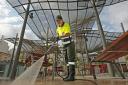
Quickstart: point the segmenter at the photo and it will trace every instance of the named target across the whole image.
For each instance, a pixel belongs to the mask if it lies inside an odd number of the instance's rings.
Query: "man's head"
[[[57,15],[56,19],[57,25],[61,27],[62,25],[63,27],[64,22],[62,16],[61,15]]]

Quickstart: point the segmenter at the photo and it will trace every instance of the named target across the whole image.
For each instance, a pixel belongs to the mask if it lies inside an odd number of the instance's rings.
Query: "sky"
[[[103,28],[105,31],[118,32],[122,32],[122,30],[120,25],[121,21],[124,25],[125,30],[127,31],[128,29],[128,10],[127,12],[128,8],[128,1],[127,1],[114,5],[107,7],[104,8],[100,15],[100,17],[102,24]],[[0,0],[0,38],[2,34],[3,35],[6,37],[15,37],[16,35],[16,33],[20,33],[22,26],[23,20],[17,13],[8,3],[8,2],[5,1],[7,0]],[[31,39],[38,39],[35,35],[29,28],[28,25],[27,27],[24,38]],[[96,27],[93,28],[96,29]]]
[[[3,35],[6,37],[15,37],[17,33],[20,35],[20,33],[22,26],[23,20],[18,14],[9,4],[6,0],[0,0],[0,38],[2,34]],[[27,25],[25,33],[24,38],[31,39],[38,39],[35,35],[29,28]]]
[[[128,10],[127,12],[128,8],[128,1],[124,1],[126,2],[119,3],[114,5],[112,5],[108,7],[103,8],[103,10],[100,15],[100,17],[103,27],[104,30],[115,32],[122,32],[122,29],[120,23],[122,22],[124,26],[126,32],[128,29],[128,23],[127,25],[128,21]]]

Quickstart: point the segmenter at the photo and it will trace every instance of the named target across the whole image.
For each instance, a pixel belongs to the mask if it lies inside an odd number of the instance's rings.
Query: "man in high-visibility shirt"
[[[65,60],[67,64],[67,67],[68,75],[62,80],[67,81],[74,81],[75,79],[75,45],[71,37],[71,32],[70,25],[68,23],[64,22],[62,17],[63,16],[59,15],[56,17],[57,27],[57,31],[56,29],[57,36],[62,43],[62,45],[66,52],[65,56]]]

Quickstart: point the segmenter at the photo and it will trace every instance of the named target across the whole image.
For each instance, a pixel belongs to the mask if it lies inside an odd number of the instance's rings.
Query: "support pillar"
[[[85,50],[88,61],[87,63],[89,64],[91,60],[90,60],[88,51],[87,44],[87,38],[88,37],[84,36],[85,42]]]
[[[121,23],[121,27],[124,34],[125,32],[125,31],[123,23]]]
[[[95,0],[91,0],[93,7],[94,13],[96,17],[96,21],[98,29],[100,33],[101,38],[103,46],[103,49],[106,49],[106,41],[104,33],[101,22],[99,16],[95,3]]]
[[[14,56],[16,47],[18,35],[18,34],[17,32],[16,37],[14,42],[14,46],[11,58],[9,65],[7,76],[8,78],[10,75],[10,73],[12,69],[12,65],[14,60]]]
[[[107,45],[104,33],[101,22],[99,16],[95,3],[95,0],[91,0],[92,6],[93,4],[94,14],[95,12],[97,26],[100,33],[101,38],[103,46],[103,50],[105,50],[107,46]],[[112,74],[113,76],[113,72],[111,66],[112,68],[111,64],[106,65],[108,66],[108,70],[111,76]]]
[[[18,46],[16,52],[14,63],[12,65],[12,70],[10,74],[10,78],[13,79],[15,79],[16,74],[17,70],[18,63],[19,59],[20,51],[21,51],[22,43],[23,40],[26,27],[28,17],[29,13],[30,3],[32,1],[28,0],[29,3],[28,3],[25,15],[25,17],[22,28],[19,40]]]

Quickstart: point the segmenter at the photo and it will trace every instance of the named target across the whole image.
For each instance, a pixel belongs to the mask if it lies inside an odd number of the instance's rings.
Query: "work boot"
[[[68,79],[69,73],[69,66],[67,66],[67,76],[64,78],[63,79],[64,81],[67,77]]]
[[[65,81],[74,81],[75,79],[75,65],[70,65],[69,68],[69,76],[68,77],[63,80]]]

